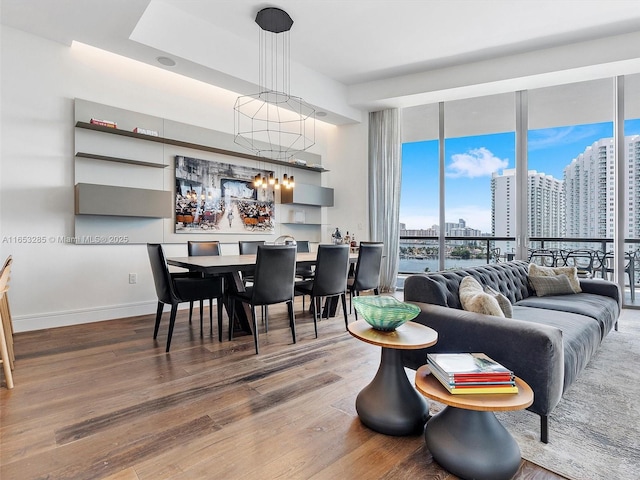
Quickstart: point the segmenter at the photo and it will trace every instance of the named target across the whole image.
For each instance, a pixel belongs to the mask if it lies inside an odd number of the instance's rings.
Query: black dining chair
[[[265,241],[239,241],[239,251],[240,255],[252,254],[253,255],[257,254],[257,250],[259,246],[265,245]],[[254,276],[250,273],[246,273],[242,272],[242,279],[245,284],[253,281]]]
[[[383,250],[383,243],[375,242],[360,242],[357,261],[353,278],[348,278],[347,287],[349,291],[350,304],[349,311],[352,312],[352,300],[353,296],[359,296],[360,292],[373,290],[375,295],[379,295],[380,272]],[[355,315],[357,320],[357,310]]]
[[[306,281],[312,279],[314,275],[314,266],[308,265],[296,265],[296,278]],[[298,253],[310,253],[310,245],[309,241],[296,241],[296,248]],[[303,310],[305,309],[305,295],[302,296]]]
[[[153,338],[157,337],[164,305],[171,305],[171,310],[166,349],[169,353],[178,306],[180,303],[210,299],[210,321],[212,325],[212,307],[211,300],[213,291],[219,284],[210,278],[180,275],[173,275],[169,272],[161,244],[147,244],[147,249],[152,271],[158,302],[157,312]],[[202,331],[203,313],[201,308],[200,315],[201,333]],[[222,295],[216,297],[218,302],[222,301]],[[220,325],[220,318],[218,324]]]
[[[187,241],[188,256],[220,256],[220,241]],[[219,341],[222,341],[222,315],[223,305],[222,298],[224,289],[222,276],[201,274],[201,278],[209,278],[212,283],[217,283],[216,287],[212,291],[212,296],[210,299],[210,309],[212,304],[212,299],[216,297],[217,309],[218,331]],[[191,322],[193,306],[193,300],[190,304],[189,321]],[[210,326],[211,332],[213,332],[212,315],[210,310]],[[200,300],[200,310],[202,313],[204,300]],[[201,337],[203,334],[201,321]]]
[[[346,328],[348,324],[346,305],[347,278],[349,267],[349,245],[319,245],[317,255],[316,268],[314,278],[310,280],[296,283],[295,287],[295,291],[311,297],[315,335],[317,339],[317,322],[320,310],[321,299],[324,297],[331,297],[340,296],[342,302],[345,324]],[[327,307],[327,318],[329,309]]]
[[[258,333],[255,306],[265,306],[265,328],[268,332],[268,315],[266,307],[274,304],[283,303],[287,304],[290,326],[294,343],[296,343],[295,322],[293,306],[296,257],[296,247],[292,245],[262,245],[257,247],[257,253],[253,284],[241,292],[230,293],[230,297],[232,301],[232,313],[230,317],[229,339],[233,339],[233,320],[237,301],[249,304],[251,309],[252,325],[256,354],[259,354],[258,339]]]

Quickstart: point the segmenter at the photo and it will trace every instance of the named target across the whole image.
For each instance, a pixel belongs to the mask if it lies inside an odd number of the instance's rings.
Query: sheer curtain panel
[[[398,270],[399,228],[399,217],[401,174],[401,121],[399,108],[369,113],[369,182],[370,230],[373,241],[383,242],[384,246],[380,282],[380,291],[385,292],[395,292]]]

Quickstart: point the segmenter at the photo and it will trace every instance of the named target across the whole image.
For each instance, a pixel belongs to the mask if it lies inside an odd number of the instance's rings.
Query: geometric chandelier
[[[235,143],[254,152],[258,156],[283,161],[289,161],[298,153],[306,150],[315,144],[315,109],[301,98],[290,94],[290,45],[289,34],[293,21],[285,11],[272,7],[259,10],[255,20],[260,27],[259,76],[260,91],[256,94],[239,96],[234,107],[235,129]]]

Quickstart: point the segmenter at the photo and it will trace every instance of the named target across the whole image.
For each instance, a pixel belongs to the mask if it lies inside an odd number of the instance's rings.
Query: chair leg
[[[219,342],[222,342],[222,330],[223,308],[223,304],[222,297],[218,297],[216,300],[217,304],[218,326],[218,334]]]
[[[166,351],[167,354],[170,350],[170,346],[172,338],[173,331],[175,323],[178,306],[178,304],[173,304],[171,308],[171,312],[169,328],[167,340]]]
[[[153,339],[156,339],[157,337],[158,332],[163,311],[164,305],[162,302],[158,302],[157,310],[156,319],[154,330]]]
[[[295,319],[294,312],[293,298],[291,301],[287,302],[288,312],[289,314],[290,326],[292,333],[292,337],[294,345],[296,342]],[[316,338],[317,336],[317,331],[316,333]]]
[[[203,317],[204,301],[202,300],[199,301],[200,319],[200,336],[202,339],[203,335]]]
[[[256,354],[259,354],[258,337],[258,331],[257,320],[255,311],[255,307],[252,303],[251,308],[252,318],[253,328],[254,342],[255,346]]]
[[[342,305],[344,316],[345,323],[345,327],[348,331],[348,319],[346,307],[346,297],[345,293],[342,293],[341,296]]]
[[[189,315],[189,324],[193,323],[192,322],[193,303],[193,301],[190,302]]]
[[[210,327],[210,336],[213,336],[213,300],[211,297],[209,300],[209,307]]]
[[[359,320],[358,319],[357,309],[354,309],[355,316],[355,320]],[[354,291],[354,296],[359,296],[359,292],[358,291]]]
[[[263,317],[263,322],[265,325],[265,333],[268,333],[268,305],[264,305],[263,307],[262,305]]]
[[[319,305],[319,297],[315,297],[315,299],[312,295],[311,299],[312,309],[313,319],[314,325],[315,337],[318,338],[317,327],[317,321]]]

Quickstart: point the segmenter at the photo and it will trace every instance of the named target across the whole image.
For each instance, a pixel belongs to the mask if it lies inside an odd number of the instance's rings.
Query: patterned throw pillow
[[[464,310],[483,314],[501,317],[505,316],[496,299],[491,295],[484,292],[480,283],[471,276],[463,277],[460,285],[459,292],[460,301]]]
[[[530,281],[538,297],[541,297],[551,295],[562,295],[575,293],[569,279],[564,273],[560,275],[552,276],[534,276],[530,277]]]
[[[489,286],[484,286],[484,292],[494,297],[498,303],[503,313],[506,318],[512,318],[513,312],[512,305],[510,301],[506,296]]]
[[[531,263],[528,270],[529,276],[530,277],[555,276],[563,274],[567,276],[573,290],[573,293],[581,293],[580,281],[578,275],[576,267],[571,267],[567,266],[563,267],[549,267],[541,266]]]

